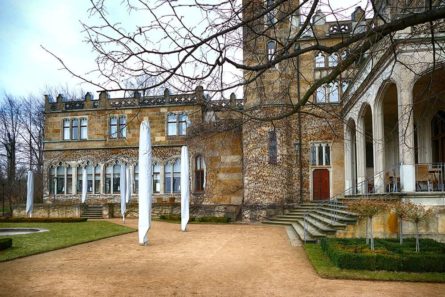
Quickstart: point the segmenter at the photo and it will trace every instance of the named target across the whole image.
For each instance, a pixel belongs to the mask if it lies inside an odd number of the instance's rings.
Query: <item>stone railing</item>
[[[168,89],[165,89],[164,94],[159,96],[142,96],[139,92],[135,92],[133,97],[127,98],[109,98],[108,92],[104,91],[100,92],[98,100],[94,100],[92,94],[88,93],[80,100],[68,101],[61,95],[57,96],[56,100],[54,100],[49,96],[45,94],[45,108],[46,112],[65,111],[71,111],[89,109],[125,108],[133,108],[151,106],[176,105],[185,105],[204,104],[204,93],[202,87],[198,86],[193,93],[177,94],[171,95]]]

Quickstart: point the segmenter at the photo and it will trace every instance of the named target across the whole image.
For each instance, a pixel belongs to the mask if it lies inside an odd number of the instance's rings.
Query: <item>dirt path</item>
[[[293,247],[289,244],[285,229],[281,227],[258,225],[189,225],[189,232],[180,232],[177,224],[154,222],[150,235],[150,246],[144,247],[137,245],[137,233],[120,236],[8,262],[0,263],[0,296],[212,296],[402,296],[445,296],[445,284],[351,281],[327,280],[319,278],[313,270],[301,247]],[[137,220],[128,220],[127,225],[136,226]]]

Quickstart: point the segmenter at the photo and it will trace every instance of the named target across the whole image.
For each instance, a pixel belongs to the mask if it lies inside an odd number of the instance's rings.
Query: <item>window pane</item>
[[[331,146],[327,145],[325,147],[325,165],[330,165],[330,147]]]
[[[115,117],[111,117],[110,120],[110,137],[113,138],[117,138],[117,118]]]
[[[77,167],[77,193],[82,193],[82,174],[83,168],[81,167]]]
[[[164,177],[165,175],[165,182],[164,180],[165,186],[164,184],[165,189],[165,193],[171,193],[172,191],[172,184],[171,186],[172,180],[172,171],[173,167],[171,163],[167,163],[164,168],[165,172]]]
[[[276,43],[273,41],[269,41],[267,44],[268,61],[272,61],[275,57],[276,49]]]
[[[321,53],[320,53],[316,56],[315,61],[315,67],[318,68],[324,68],[325,66],[325,58],[323,54]]]
[[[111,184],[112,174],[113,170],[112,165],[110,165],[106,167],[105,182],[105,192],[106,194],[110,194],[111,192]]]
[[[69,167],[67,169],[67,184],[66,193],[68,194],[72,194],[72,183],[73,179],[72,174],[72,169],[73,168]]]
[[[322,145],[318,145],[318,165],[323,165],[323,147]]]
[[[90,165],[86,167],[87,173],[87,191],[88,193],[92,193],[93,191],[93,167],[94,166]]]
[[[311,147],[311,165],[317,165],[316,152],[316,147],[317,146],[313,145]]]
[[[169,136],[176,135],[177,135],[177,126],[176,122],[174,123],[168,123],[168,134]]]
[[[80,138],[83,139],[87,139],[87,120],[86,118],[82,118],[81,121],[81,129]]]
[[[79,120],[77,119],[73,119],[72,122],[72,139],[75,140],[79,139]]]
[[[331,85],[330,83],[329,94],[329,102],[334,103],[338,103],[339,99],[339,93],[338,84],[336,83],[332,83]]]
[[[65,177],[64,172],[65,174],[65,168],[61,166],[57,167],[57,194],[64,194],[64,186]]]
[[[117,164],[113,166],[113,193],[120,193],[120,165]]]
[[[98,164],[95,168],[94,186],[94,190],[95,194],[99,194],[100,192],[100,173],[101,169],[99,165]]]
[[[323,86],[322,86],[317,89],[316,98],[316,102],[319,103],[325,103],[326,101],[325,87]]]
[[[334,67],[338,65],[338,56],[335,54],[333,54],[329,56],[329,67]]]
[[[69,119],[65,119],[63,123],[63,139],[66,140],[70,140],[70,121]]]
[[[126,118],[125,116],[121,116],[119,119],[120,126],[119,129],[120,137],[125,138],[126,138],[126,133],[127,127],[126,122]]]

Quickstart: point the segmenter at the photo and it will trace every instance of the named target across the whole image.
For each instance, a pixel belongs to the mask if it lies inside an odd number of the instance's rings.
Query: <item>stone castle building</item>
[[[45,200],[79,204],[82,181],[81,169],[87,167],[88,191],[87,205],[119,203],[120,164],[128,164],[132,178],[133,200],[137,200],[138,175],[137,154],[139,126],[145,116],[151,121],[154,156],[153,177],[154,201],[158,207],[179,202],[180,169],[179,162],[181,145],[189,145],[191,169],[192,211],[199,215],[229,216],[233,219],[256,220],[282,212],[304,201],[326,200],[358,195],[409,195],[427,204],[443,204],[445,148],[445,112],[443,52],[432,52],[429,36],[422,26],[412,27],[396,33],[392,41],[384,38],[377,43],[354,64],[331,81],[319,87],[309,99],[302,95],[312,88],[314,82],[330,74],[335,67],[348,59],[348,50],[331,54],[309,51],[298,58],[276,61],[280,54],[308,48],[315,44],[331,46],[340,42],[342,38],[370,30],[374,24],[367,20],[361,7],[356,9],[349,20],[330,22],[320,10],[311,21],[311,29],[297,36],[301,23],[296,0],[275,7],[274,1],[246,1],[245,20],[259,11],[265,11],[264,18],[258,18],[243,29],[244,64],[252,67],[264,65],[268,68],[256,78],[255,82],[245,87],[243,99],[208,101],[201,87],[188,94],[171,94],[167,89],[162,96],[145,97],[136,92],[132,98],[110,98],[106,92],[101,92],[97,101],[89,93],[80,101],[65,101],[61,95],[54,101],[46,98],[45,146]],[[395,1],[377,1],[382,16],[388,20],[422,7],[407,7]],[[443,43],[444,31],[439,23],[435,37],[438,43]],[[246,81],[257,75],[254,69],[243,72]],[[300,110],[293,110],[304,100],[308,100]]]

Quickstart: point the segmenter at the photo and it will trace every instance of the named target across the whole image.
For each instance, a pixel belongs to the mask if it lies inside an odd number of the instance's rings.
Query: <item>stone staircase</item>
[[[87,204],[81,213],[81,218],[96,219],[101,219],[103,218],[102,211],[102,205],[88,205]]]
[[[337,230],[344,229],[349,224],[355,224],[357,218],[355,214],[347,210],[347,206],[338,202],[330,202],[304,203],[294,209],[283,215],[279,215],[268,219],[261,223],[268,224],[289,225],[302,240],[306,240],[306,242],[314,242],[323,237],[331,236],[335,236]],[[306,224],[306,234],[304,230]]]

